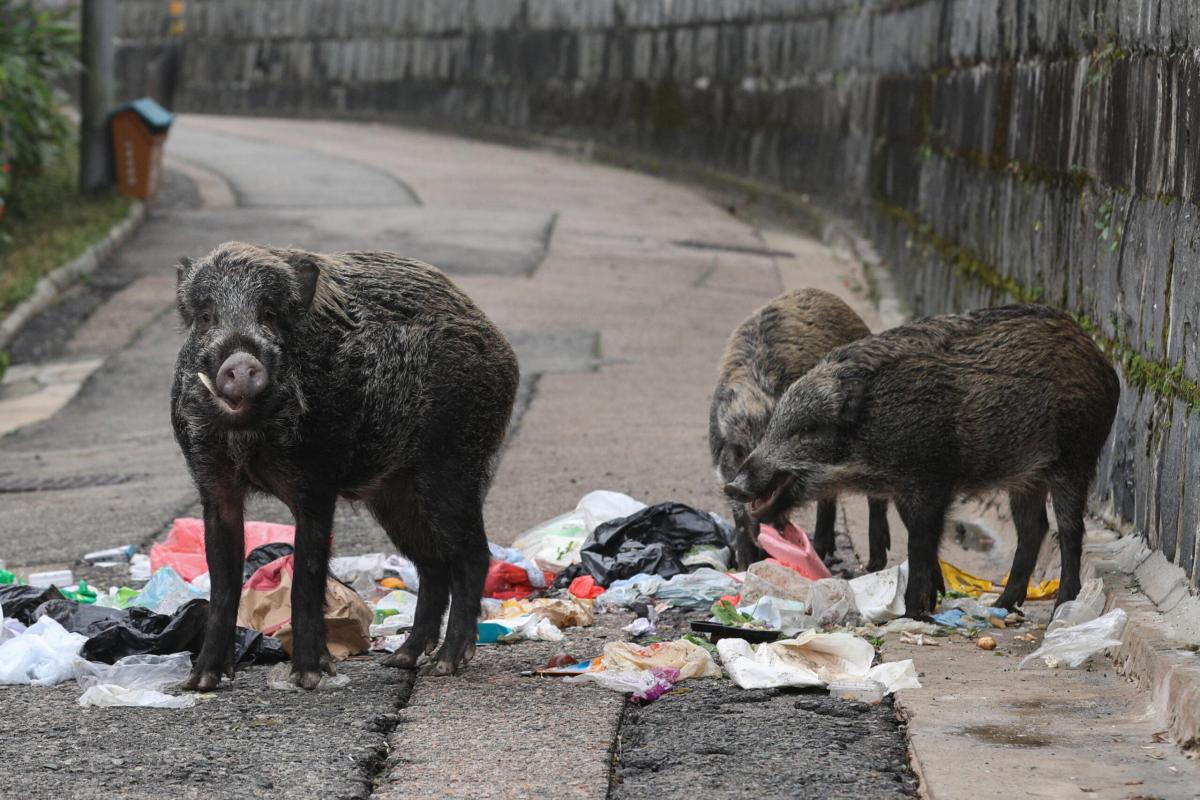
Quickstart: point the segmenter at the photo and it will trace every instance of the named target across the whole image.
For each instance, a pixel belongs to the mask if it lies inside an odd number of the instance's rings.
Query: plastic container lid
[[[831,696],[836,699],[852,700],[869,703],[878,703],[882,701],[886,689],[880,682],[870,679],[843,679],[832,681],[827,685]]]
[[[170,128],[174,118],[172,114],[151,98],[143,97],[132,101],[114,110],[114,114],[126,111],[132,111],[138,115],[149,130],[154,133],[165,133]]]

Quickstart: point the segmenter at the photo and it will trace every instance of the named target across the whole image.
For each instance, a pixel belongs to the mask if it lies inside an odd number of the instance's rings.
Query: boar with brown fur
[[[814,288],[785,292],[751,314],[732,334],[721,362],[718,384],[710,407],[709,442],[714,467],[722,484],[732,480],[743,462],[762,439],[779,398],[792,383],[805,374],[833,349],[869,335],[870,331],[860,317],[837,296]],[[738,565],[742,570],[763,556],[757,545],[759,526],[752,499],[749,504],[735,500],[731,505],[736,528],[735,553]],[[885,566],[889,542],[886,500],[870,499],[870,556],[867,568],[872,572]],[[834,553],[835,493],[818,498],[813,547],[824,558]],[[796,501],[780,504],[763,518],[781,532]]]
[[[243,505],[248,492],[272,493],[287,505],[296,519],[292,673],[294,683],[310,690],[333,668],[325,642],[323,610],[335,504],[339,497],[360,501],[373,513],[397,547],[415,563],[421,580],[414,624],[407,641],[383,663],[408,669],[438,644],[443,614],[450,607],[445,639],[429,667],[436,674],[452,673],[473,655],[482,592],[490,558],[481,512],[515,399],[519,373],[515,356],[504,336],[444,274],[429,265],[386,252],[356,252],[328,255],[234,242],[179,266],[177,297],[188,336],[179,353],[171,399],[173,428],[202,500],[212,600],[206,636],[188,685],[210,691],[232,670],[232,649],[243,567]]]
[[[1019,539],[1009,581],[996,605],[1010,609],[1022,603],[1048,524],[1046,501],[1050,495],[1058,525],[1062,568],[1058,603],[1075,598],[1079,590],[1083,517],[1091,479],[1114,418],[1119,395],[1119,378],[1100,349],[1068,314],[1042,305],[1022,305],[927,318],[839,348],[789,388],[779,402],[764,438],[725,489],[736,501],[756,503],[761,516],[776,515],[795,502],[836,492],[859,492],[892,498],[907,528],[910,573],[905,599],[908,616],[923,616],[935,608],[939,570],[938,549],[947,509],[957,498],[1006,489]]]

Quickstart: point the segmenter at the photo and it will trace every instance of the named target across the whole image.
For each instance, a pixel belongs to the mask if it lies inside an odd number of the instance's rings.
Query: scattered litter
[[[61,587],[73,585],[75,582],[73,574],[70,570],[65,569],[61,570],[47,571],[28,574],[27,582],[30,586],[39,587],[48,587],[52,586]]]
[[[150,560],[149,556],[144,554],[135,554],[130,561],[130,580],[134,582],[143,582],[149,580],[151,575]]]
[[[1009,614],[1008,610],[984,605],[972,597],[943,600],[941,604],[942,611],[931,616],[937,624],[947,627],[969,630],[994,625],[993,620],[1003,623],[995,627],[1004,627],[1004,621]]]
[[[53,618],[42,617],[19,634],[0,643],[0,684],[29,684],[37,686],[53,685],[73,678],[72,664],[87,638],[67,630]]]
[[[1079,625],[1096,619],[1103,613],[1106,600],[1102,579],[1094,578],[1084,583],[1077,597],[1073,600],[1064,602],[1055,610],[1051,621],[1046,628],[1047,633],[1063,628]]]
[[[1065,667],[1074,668],[1079,667],[1093,655],[1105,649],[1121,645],[1120,637],[1127,620],[1126,612],[1121,609],[1115,609],[1100,617],[1077,625],[1048,630],[1039,648],[1021,661],[1020,668],[1024,668],[1029,662],[1040,659],[1050,668]]]
[[[596,606],[601,609],[610,610],[629,607],[640,599],[655,595],[660,587],[666,582],[662,577],[645,573],[641,573],[632,577],[616,581],[609,585],[605,592],[596,598]]]
[[[564,652],[553,655],[547,662],[547,667],[555,668],[562,667],[577,663],[577,659],[568,653]]]
[[[947,593],[959,593],[977,597],[984,594],[1001,593],[1008,578],[998,584],[985,579],[972,575],[945,561],[939,561],[946,588]],[[1036,584],[1030,582],[1025,599],[1029,601],[1051,599],[1057,595],[1060,583],[1059,579],[1048,579]]]
[[[295,548],[290,542],[278,541],[265,544],[255,548],[246,555],[243,562],[242,581],[243,585],[256,572],[262,567],[280,558],[294,554]],[[193,582],[203,577],[199,575]],[[372,582],[369,588],[374,588]]]
[[[645,508],[644,504],[621,493],[600,490],[591,492],[580,499],[574,511],[556,517],[529,530],[514,541],[513,546],[544,569],[553,572],[558,572],[579,561],[581,548],[588,536],[600,525],[615,519],[624,518]]]
[[[804,531],[793,523],[789,522],[782,532],[768,525],[761,525],[758,540],[759,547],[775,559],[811,580],[818,580],[831,577],[831,573],[816,552]]]
[[[626,668],[644,670],[656,667],[672,667],[679,670],[679,680],[693,678],[720,677],[721,671],[712,657],[705,649],[685,639],[640,645],[627,642],[608,642],[603,649],[603,662],[605,670]]]
[[[668,601],[677,606],[694,608],[707,606],[724,595],[736,593],[738,589],[738,582],[728,574],[707,568],[700,568],[694,572],[677,574],[659,586],[653,595],[659,600]]]
[[[110,665],[76,659],[72,666],[75,678],[81,688],[86,689],[99,684],[125,689],[140,689],[161,691],[178,685],[188,678],[192,667],[192,658],[189,652],[162,655],[139,654],[125,657]]]
[[[171,566],[164,566],[153,575],[138,595],[130,601],[129,606],[145,608],[159,614],[171,615],[180,607],[189,601],[207,596],[183,580]]]
[[[773,688],[787,686],[823,686],[834,680],[850,678],[869,678],[883,683],[885,694],[904,688],[920,688],[911,660],[892,662],[871,667],[875,654],[874,648],[862,638],[848,633],[820,633],[808,631],[793,639],[758,645],[757,650],[743,639],[724,639],[716,644],[723,663],[734,683],[743,688]]]
[[[508,562],[492,559],[485,579],[484,596],[501,599],[525,598],[533,594],[537,588],[530,581],[528,574],[524,568]],[[552,575],[547,574],[542,582],[544,587],[548,581],[553,579]]]
[[[597,672],[604,669],[603,658],[599,656],[594,658],[556,666],[552,665],[534,670],[534,673],[541,676],[550,677],[572,676],[592,672]]]
[[[908,578],[908,561],[899,565],[855,578],[849,581],[857,609],[864,621],[868,623],[880,623],[889,621],[903,616],[905,609],[904,597]]]
[[[543,589],[547,587],[548,583],[545,573],[530,559],[519,550],[514,548],[506,548],[489,541],[489,548],[492,559],[502,561],[525,570],[530,585],[536,589]]]
[[[131,544],[125,546],[95,551],[84,554],[83,560],[94,565],[107,564],[128,563],[135,554],[135,547]]]
[[[899,618],[888,622],[882,625],[869,625],[855,629],[855,633],[868,637],[883,636],[891,633],[937,635],[943,633],[943,629],[934,623],[906,618]]]
[[[885,694],[885,688],[883,684],[873,679],[837,679],[829,682],[828,687],[832,699],[841,699],[872,704],[881,703]]]
[[[291,664],[281,663],[273,667],[268,673],[267,681],[269,688],[282,691],[299,692],[305,690],[291,682]],[[333,675],[322,674],[317,690],[341,689],[349,685],[350,679],[348,675],[343,674]]]
[[[170,566],[187,582],[208,571],[204,541],[204,521],[196,518],[177,518],[163,542],[152,545],[149,557],[151,574],[158,572],[163,566]],[[248,555],[258,547],[273,542],[286,542],[294,545],[295,527],[290,525],[251,521],[244,524],[244,555]]]
[[[0,586],[0,607],[6,617],[14,619],[27,626],[33,624],[36,619],[36,610],[43,604],[51,600],[61,598],[60,592],[51,587],[40,587],[14,584]]]
[[[623,626],[622,630],[629,633],[635,638],[656,633],[656,620],[646,617],[637,617],[630,625]]]
[[[92,685],[84,691],[77,701],[80,706],[111,707],[133,707],[171,709],[184,709],[193,707],[196,702],[195,696],[188,694],[175,696],[148,689],[131,689],[106,684]]]
[[[580,563],[564,569],[555,585],[567,585],[579,575],[590,574],[600,585],[607,586],[614,581],[644,573],[659,575],[668,579],[688,571],[682,559],[687,552],[697,545],[712,545],[732,552],[733,530],[714,516],[677,502],[667,502],[644,508],[631,515],[601,524],[587,538],[580,551]]]
[[[371,650],[392,653],[396,651],[404,642],[408,638],[408,634],[397,634],[395,635],[383,636],[372,639]]]
[[[487,619],[508,618],[531,614],[537,614],[549,620],[555,625],[562,628],[592,626],[594,618],[591,601],[571,597],[563,598],[516,599],[504,601],[494,613]]]
[[[397,554],[372,553],[364,555],[335,557],[330,560],[330,572],[339,580],[349,585],[359,593],[365,595],[374,591],[376,582],[386,581],[389,575],[394,575],[403,585],[388,588],[405,588],[412,592],[418,591],[420,582],[415,565],[407,559]]]
[[[598,585],[590,575],[582,575],[572,580],[569,586],[569,592],[576,597],[590,599],[594,599],[605,593],[605,588]]]
[[[815,582],[811,587],[808,600],[814,624],[818,627],[852,627],[860,623],[860,615],[856,604],[855,593],[848,580],[840,578],[829,578]]]
[[[564,639],[563,633],[553,622],[541,615],[535,613],[518,617],[496,620],[491,620],[481,623],[481,627],[486,626],[501,626],[505,631],[498,632],[495,641],[505,643],[527,640],[532,641],[541,641],[558,642]],[[489,643],[481,639],[480,644]]]
[[[980,649],[987,651],[991,651],[996,649],[997,645],[995,638],[988,636],[980,636],[976,641],[976,646]]]
[[[593,683],[610,690],[630,694],[635,701],[648,703],[654,701],[663,694],[671,690],[680,679],[679,670],[671,667],[655,667],[648,669],[638,669],[626,668],[593,672],[587,672],[565,679],[564,683]]]
[[[294,556],[285,556],[260,568],[243,587],[238,613],[238,625],[276,637],[290,655],[292,646],[291,607],[291,595],[294,567]],[[375,615],[357,593],[339,581],[331,578],[326,581],[324,608],[327,647],[332,657],[339,660],[366,651],[370,645],[369,629]]]
[[[782,599],[807,602],[811,589],[815,582],[777,561],[769,559],[752,564],[747,570],[741,594],[744,602],[753,602],[764,596],[772,596]]]
[[[940,646],[939,642],[925,633],[914,633],[907,631],[902,631],[899,640],[901,644],[909,644],[917,646]]]
[[[417,602],[417,595],[404,590],[395,590],[386,595],[375,604],[372,621],[368,632],[370,637],[390,636],[412,627],[414,621]]]

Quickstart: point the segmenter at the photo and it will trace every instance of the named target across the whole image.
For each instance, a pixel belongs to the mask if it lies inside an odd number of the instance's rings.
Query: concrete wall
[[[712,167],[813,197],[858,221],[884,255],[917,314],[1023,299],[1054,303],[1076,312],[1119,363],[1126,385],[1113,440],[1100,468],[1100,498],[1196,579],[1200,490],[1200,356],[1197,352],[1200,237],[1200,3],[1189,0],[237,0],[188,0],[183,109],[208,112],[371,116],[473,128],[484,126],[579,137],[666,160]],[[165,1],[122,0],[120,67],[128,92],[138,91],[166,31]]]

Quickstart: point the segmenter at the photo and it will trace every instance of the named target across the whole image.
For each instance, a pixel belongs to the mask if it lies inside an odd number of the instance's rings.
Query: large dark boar
[[[744,460],[762,439],[777,402],[786,389],[835,348],[871,334],[861,318],[837,296],[814,288],[785,292],[751,314],[734,331],[724,353],[710,410],[709,440],[713,464],[722,483],[731,482]],[[738,564],[743,569],[762,556],[757,544],[759,527],[746,503],[736,501],[731,504],[736,530],[735,553]],[[867,567],[872,572],[885,566],[889,542],[886,500],[871,499],[869,522],[870,557]],[[813,547],[824,558],[835,550],[836,493],[818,498]],[[761,516],[781,531],[798,497]]]
[[[400,550],[415,562],[421,579],[412,635],[385,664],[408,668],[437,645],[443,613],[450,607],[446,638],[429,668],[437,674],[451,673],[473,655],[481,596],[489,558],[481,511],[513,404],[519,377],[515,355],[498,328],[436,268],[389,253],[363,252],[327,255],[228,242],[196,262],[181,261],[176,299],[189,335],[178,356],[172,396],[173,429],[201,495],[213,599],[206,638],[188,684],[194,688],[212,690],[232,668],[231,653],[243,563],[243,500],[251,490],[271,493],[288,505],[297,523],[292,607],[294,634],[292,680],[307,689],[334,670],[325,645],[323,606],[335,503],[339,495],[365,503]]]
[[[1078,594],[1084,508],[1094,468],[1113,421],[1119,394],[1119,379],[1100,349],[1067,314],[1041,305],[1004,307],[925,319],[836,349],[781,397],[764,439],[725,489],[730,496],[742,502],[756,502],[760,516],[779,513],[781,506],[836,491],[861,492],[893,499],[908,530],[910,574],[905,600],[909,616],[926,615],[936,604],[938,548],[947,509],[956,497],[1007,489],[1019,540],[1009,582],[997,605],[1010,609],[1024,601],[1027,584],[1047,529],[1046,498],[1050,494],[1058,524],[1062,561],[1060,603]]]

